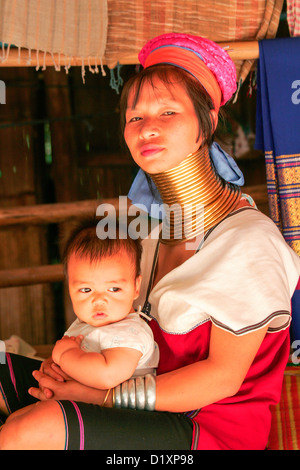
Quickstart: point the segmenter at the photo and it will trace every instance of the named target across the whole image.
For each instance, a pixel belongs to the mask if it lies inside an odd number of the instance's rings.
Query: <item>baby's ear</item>
[[[135,283],[136,281],[136,295],[135,299],[138,298],[140,291],[141,284],[142,278],[141,274],[140,276],[139,274],[136,278]]]

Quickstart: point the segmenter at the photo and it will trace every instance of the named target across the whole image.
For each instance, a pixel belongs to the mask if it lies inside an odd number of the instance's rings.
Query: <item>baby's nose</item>
[[[103,294],[95,294],[93,297],[93,303],[97,305],[101,305],[105,304],[107,300],[105,295]]]

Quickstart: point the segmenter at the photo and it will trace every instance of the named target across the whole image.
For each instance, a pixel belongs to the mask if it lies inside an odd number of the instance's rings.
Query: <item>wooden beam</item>
[[[47,67],[57,65],[55,66],[65,67],[65,60],[63,55],[46,53],[32,50],[30,56],[28,52],[25,48],[21,50],[20,56],[17,48],[11,47],[9,51],[6,50],[4,54],[5,59],[2,62],[0,59],[0,67],[43,67],[44,65]],[[225,49],[233,60],[248,60],[257,59],[259,56],[259,48],[258,41],[245,41],[229,42],[220,42],[219,45]],[[137,54],[132,55],[123,56],[118,59],[119,63],[123,65],[138,64]],[[83,59],[79,57],[74,57],[67,62],[72,66],[76,66],[89,65],[89,58]],[[91,64],[94,68],[94,61],[91,57]],[[107,64],[105,58],[103,60],[103,65]],[[97,65],[100,66],[100,59]]]
[[[238,42],[223,42],[218,44],[225,49],[228,53],[232,60],[251,60],[259,58],[259,41],[240,41]]]
[[[25,268],[12,269],[0,270],[0,288],[15,287],[38,284],[45,283],[59,282],[64,279],[63,268],[61,264],[56,265],[40,266]]]
[[[118,198],[112,198],[114,199],[94,200],[88,200],[69,203],[43,204],[31,206],[22,206],[10,208],[0,208],[0,227],[9,226],[31,224],[35,225],[53,223],[59,223],[74,218],[95,213],[97,206],[104,203],[113,205],[117,212],[118,208]]]
[[[5,209],[0,210],[0,226],[34,223],[47,223],[60,222],[70,218],[85,214],[96,207],[101,201],[83,201],[72,203],[42,205],[36,206]],[[63,267],[61,264],[51,265],[24,268],[0,270],[0,288],[13,287],[45,283],[59,282],[64,280]],[[243,187],[243,192],[250,194],[258,205],[268,202],[267,187],[263,183],[262,185]],[[111,203],[117,208],[118,199],[107,199],[101,202]]]
[[[115,209],[117,215],[119,212],[119,198],[113,198],[111,199],[79,201],[68,203],[43,204],[31,206],[23,206],[8,208],[0,208],[0,227],[29,224],[38,225],[53,223],[60,223],[70,219],[90,214],[95,214],[96,208],[101,204],[111,204]],[[267,202],[268,198],[267,191],[267,186],[264,184],[246,187],[243,187],[243,192],[251,194],[254,200],[258,202]],[[130,206],[130,202],[128,199],[128,207]]]

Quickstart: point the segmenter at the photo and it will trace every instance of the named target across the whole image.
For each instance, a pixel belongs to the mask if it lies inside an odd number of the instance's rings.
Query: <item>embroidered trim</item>
[[[159,326],[159,327],[164,333],[175,336],[180,336],[185,335],[189,333],[206,323],[211,321],[211,319],[208,315],[208,317],[193,326],[189,329],[182,332],[175,332],[169,331],[163,328],[160,324],[157,318],[153,317],[152,318]]]
[[[79,428],[80,438],[80,445],[79,450],[84,450],[84,441],[85,437],[84,430],[84,425],[82,416],[80,410],[78,406],[74,401],[70,401],[70,403],[72,403],[76,412],[78,419]]]
[[[269,327],[268,332],[272,333],[286,329],[290,325],[291,319],[291,315],[289,311],[281,311],[274,312],[260,322],[240,329],[236,331],[220,322],[212,317],[210,317],[212,322],[217,326],[232,333],[236,335],[242,335],[247,333],[251,331],[254,331],[261,328],[266,325],[275,318],[279,316],[285,315],[289,315],[289,320],[285,324],[278,327]]]
[[[7,360],[7,364],[9,369],[11,380],[12,383],[15,390],[16,396],[16,397],[20,403],[20,399],[19,397],[17,388],[16,383],[16,378],[15,376],[13,367],[11,359],[10,354],[7,354],[6,356]]]
[[[194,428],[193,433],[193,440],[191,448],[191,450],[197,450],[200,437],[200,427],[198,422],[192,419]]]
[[[66,413],[64,408],[61,402],[59,401],[57,401],[61,409],[63,415],[65,427],[65,443],[64,450],[68,450],[69,438],[69,433],[67,421]]]
[[[11,413],[11,410],[7,400],[7,398],[4,391],[2,384],[0,382],[0,391],[6,406],[9,413]]]

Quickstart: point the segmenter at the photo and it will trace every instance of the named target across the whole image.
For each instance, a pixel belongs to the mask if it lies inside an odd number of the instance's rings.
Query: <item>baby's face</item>
[[[129,313],[134,311],[132,305],[134,300],[138,297],[141,281],[141,276],[135,277],[135,268],[132,261],[126,252],[122,251],[121,253],[103,259],[99,261],[91,262],[86,258],[82,258],[76,255],[72,254],[68,263],[68,270],[69,290],[75,314],[82,321],[96,327],[101,326],[119,321],[125,318]]]

